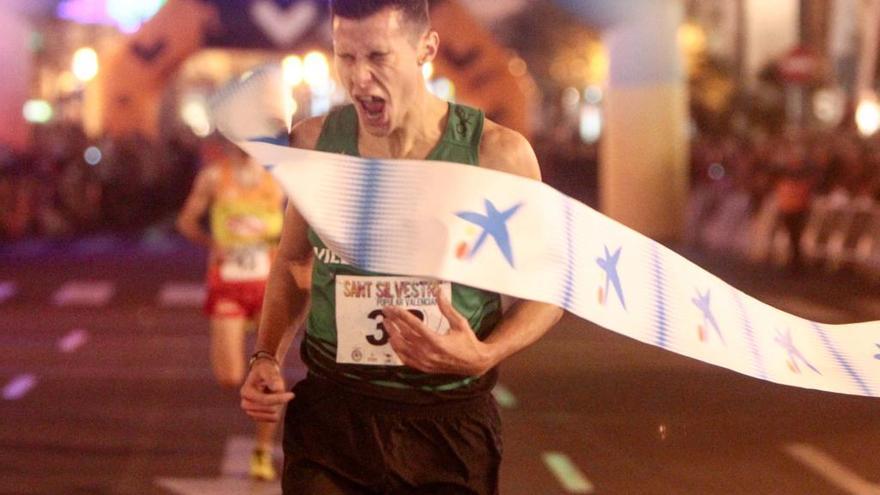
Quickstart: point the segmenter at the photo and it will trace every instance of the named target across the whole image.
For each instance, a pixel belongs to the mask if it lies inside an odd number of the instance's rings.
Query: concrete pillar
[[[33,54],[29,47],[30,24],[24,16],[12,10],[10,5],[3,1],[0,5],[0,59],[3,63],[3,68],[0,72],[0,115],[3,115],[3,125],[0,125],[0,144],[9,145],[16,149],[25,148],[29,139],[29,127],[22,115],[23,105],[28,98],[31,78],[32,65],[31,61]]]
[[[579,0],[556,0],[578,14],[589,24],[602,29],[602,37],[610,59],[610,71],[605,98],[605,128],[601,150],[600,179],[600,201],[602,212],[640,232],[658,240],[673,241],[682,233],[688,178],[688,94],[678,40],[678,30],[684,16],[684,6],[680,0],[602,0],[586,2]]]

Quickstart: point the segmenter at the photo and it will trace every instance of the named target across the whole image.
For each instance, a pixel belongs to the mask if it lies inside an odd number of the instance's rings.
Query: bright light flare
[[[564,89],[562,93],[561,100],[564,107],[569,109],[574,108],[580,103],[581,99],[581,95],[577,88],[569,87]]]
[[[24,104],[22,114],[26,121],[31,123],[44,124],[50,121],[54,115],[53,109],[50,103],[44,100],[29,100]]]
[[[425,81],[430,81],[433,76],[435,71],[434,66],[432,62],[426,62],[422,67],[422,73]]]
[[[203,98],[195,97],[191,97],[184,102],[181,108],[181,118],[191,129],[198,137],[206,137],[211,133],[213,129],[207,107]]]
[[[428,83],[428,86],[431,93],[440,98],[447,101],[455,101],[456,95],[454,82],[444,77],[440,77],[435,80]]]
[[[880,128],[880,105],[875,98],[871,97],[862,100],[858,105],[855,117],[857,126],[861,135],[866,137],[875,134]]]
[[[330,69],[327,57],[322,53],[318,51],[313,51],[306,54],[303,60],[303,78],[313,91],[319,91],[328,89],[330,80]]]
[[[579,126],[579,133],[582,140],[586,143],[596,143],[601,137],[603,126],[603,116],[600,108],[592,105],[586,105],[581,108]]]
[[[77,50],[73,56],[72,67],[72,71],[74,75],[79,81],[84,82],[90,81],[96,77],[99,71],[99,65],[98,56],[94,49],[88,47],[84,47]]]
[[[101,161],[103,157],[102,153],[100,149],[94,146],[89,146],[84,152],[84,159],[89,165],[94,166],[98,165]]]
[[[301,84],[305,77],[305,68],[302,58],[296,55],[291,55],[284,58],[282,62],[282,73],[285,84],[291,87],[295,87]]]

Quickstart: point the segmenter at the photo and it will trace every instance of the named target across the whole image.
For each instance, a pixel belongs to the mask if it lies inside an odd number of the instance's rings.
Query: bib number
[[[373,346],[383,346],[389,343],[389,335],[382,322],[381,322],[384,318],[383,313],[381,309],[374,309],[368,316],[369,319],[378,322],[376,323],[375,332],[371,335],[367,335],[366,339],[369,344]],[[423,311],[415,309],[409,309],[408,311],[419,319],[423,324],[425,321],[425,315]]]
[[[434,294],[438,288],[447,298],[451,298],[451,283],[404,277],[378,277],[336,276],[336,291],[337,363],[390,366],[402,366],[401,361],[390,345],[390,335],[384,325],[383,306],[393,305],[405,308],[425,325],[440,334],[448,333],[449,325],[437,306]]]
[[[268,277],[271,265],[269,250],[268,246],[262,245],[231,248],[226,252],[220,267],[220,276],[223,281],[230,282],[238,282],[245,281],[262,280]]]

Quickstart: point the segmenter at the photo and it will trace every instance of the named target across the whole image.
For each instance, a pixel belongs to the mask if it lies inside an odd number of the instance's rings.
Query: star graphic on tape
[[[469,211],[459,211],[455,215],[483,229],[477,240],[467,256],[472,258],[483,245],[487,239],[491,236],[509,264],[514,268],[514,262],[507,225],[507,221],[524,205],[520,203],[502,212],[489,200],[484,199],[486,214]]]
[[[780,330],[775,331],[777,335],[774,340],[778,344],[785,349],[788,355],[790,365],[793,366],[792,371],[798,373],[800,372],[797,366],[798,359],[816,373],[820,375],[822,374],[816,367],[811,364],[795,345],[792,337],[791,330],[787,329],[784,335]]]
[[[619,300],[625,310],[626,304],[618,272],[618,265],[623,247],[618,248],[612,255],[607,246],[604,246],[604,258],[597,258],[597,262],[601,269],[606,272],[605,294],[608,294],[609,285],[612,283]]]
[[[697,290],[697,296],[691,299],[692,301],[703,314],[704,321],[711,325],[723,343],[725,342],[716,319],[711,309],[711,290],[708,288],[704,294]]]

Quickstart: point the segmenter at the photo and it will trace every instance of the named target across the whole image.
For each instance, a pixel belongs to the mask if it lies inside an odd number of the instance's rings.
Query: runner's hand
[[[389,331],[391,345],[404,364],[424,372],[437,374],[444,373],[468,376],[478,376],[487,372],[494,364],[490,357],[488,345],[480,341],[471,328],[466,318],[453,308],[449,300],[439,293],[437,299],[439,310],[450,323],[450,331],[445,335],[438,334],[424,324],[419,318],[402,308],[389,306],[383,308],[384,324]]]
[[[242,409],[253,419],[260,422],[276,423],[281,419],[281,412],[285,404],[294,398],[293,392],[286,392],[286,387],[278,365],[267,359],[257,359],[251,368],[240,391]]]

